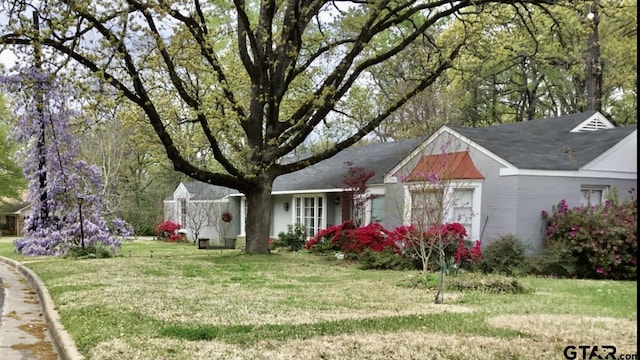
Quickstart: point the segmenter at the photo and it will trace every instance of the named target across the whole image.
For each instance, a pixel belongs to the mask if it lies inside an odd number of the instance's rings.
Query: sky
[[[0,64],[4,64],[5,68],[9,68],[15,64],[16,58],[14,54],[8,50],[4,50],[4,51],[0,53]]]

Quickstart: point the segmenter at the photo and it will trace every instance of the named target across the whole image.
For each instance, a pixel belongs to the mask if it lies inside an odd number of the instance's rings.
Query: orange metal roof
[[[443,154],[422,156],[417,164],[406,179],[408,181],[422,181],[431,179],[435,175],[439,179],[451,180],[462,179],[483,179],[485,178],[475,166],[468,151]]]

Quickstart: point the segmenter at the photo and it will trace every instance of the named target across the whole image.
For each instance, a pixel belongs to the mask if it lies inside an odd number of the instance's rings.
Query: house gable
[[[613,172],[633,173],[637,174],[637,129],[614,146],[584,166],[581,170],[590,171]]]
[[[181,199],[188,199],[192,196],[191,195],[184,183],[180,183],[174,192],[173,197],[174,200]]]
[[[476,167],[471,158],[467,150],[463,152],[455,152],[447,154],[439,154],[422,156],[416,165],[406,179],[406,181],[417,181],[426,180],[433,176],[437,176],[438,179],[452,180],[467,179],[484,179],[484,177]]]
[[[420,155],[426,153],[429,147],[432,147],[439,140],[445,139],[458,141],[465,149],[455,149],[458,150],[477,151],[482,153],[498,163],[502,166],[509,169],[517,169],[512,164],[507,161],[486,148],[478,144],[452,128],[445,125],[440,128],[433,134],[423,142],[414,150],[405,157],[385,175],[385,183],[395,183],[399,180],[397,176],[401,170],[407,166],[411,161],[415,161]]]
[[[576,172],[595,159],[612,148],[627,136],[636,130],[636,125],[613,128],[607,128],[596,131],[570,131],[574,129],[584,127],[603,116],[597,112],[587,112],[558,117],[517,123],[505,124],[481,128],[471,128],[455,127],[454,130],[513,165],[512,169],[507,167],[502,171],[503,175],[516,175],[525,170],[528,174],[541,171],[550,171],[554,172],[552,176],[561,176],[560,172],[565,172],[566,176],[574,176],[567,174]]]

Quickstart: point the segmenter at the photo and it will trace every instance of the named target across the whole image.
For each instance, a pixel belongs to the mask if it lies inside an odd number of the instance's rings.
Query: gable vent
[[[614,128],[613,124],[604,118],[597,116],[593,116],[580,124],[571,130],[569,132],[581,132],[596,131],[606,129]]]

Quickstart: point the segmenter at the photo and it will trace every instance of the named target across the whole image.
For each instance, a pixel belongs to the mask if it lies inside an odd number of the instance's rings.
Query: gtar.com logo
[[[570,345],[565,347],[563,352],[565,359],[570,360],[604,359],[621,360],[637,360],[637,354],[621,354],[617,355],[617,350],[615,346],[611,345],[577,345],[579,346]]]

